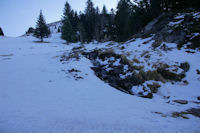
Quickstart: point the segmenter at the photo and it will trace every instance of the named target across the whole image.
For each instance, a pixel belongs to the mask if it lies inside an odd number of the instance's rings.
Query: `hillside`
[[[62,25],[61,21],[56,21],[58,22],[54,22],[46,25],[49,27],[51,33],[57,33],[61,31],[61,27]]]
[[[136,35],[130,40],[123,43],[119,43],[111,41],[107,42],[101,42],[94,41],[88,44],[82,43],[71,43],[67,45],[64,40],[60,39],[61,34],[57,32],[61,22],[56,22],[48,25],[53,34],[42,43],[32,36],[24,36],[16,38],[6,37],[0,37],[0,71],[1,75],[0,82],[0,132],[7,133],[61,133],[65,132],[76,133],[136,133],[140,132],[165,133],[193,133],[200,132],[200,110],[199,106],[200,102],[200,70],[199,33],[198,25],[200,12],[190,13],[182,12],[173,14],[169,20],[161,20],[158,18],[150,23],[142,33]],[[187,21],[187,15],[192,16],[192,21]]]

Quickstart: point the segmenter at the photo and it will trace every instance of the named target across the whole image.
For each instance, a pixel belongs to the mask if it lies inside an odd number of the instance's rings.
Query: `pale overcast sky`
[[[0,26],[3,30],[5,35],[8,36],[19,36],[25,33],[25,32],[30,26],[35,27],[37,18],[38,18],[39,13],[40,9],[42,9],[47,23],[54,22],[60,20],[61,16],[63,12],[64,5],[67,0],[0,0]],[[92,0],[96,7],[98,5],[101,10],[104,3],[109,10],[112,8],[116,8],[118,0]],[[68,1],[72,7],[74,9],[78,11],[84,11],[86,4],[86,0],[68,0]]]

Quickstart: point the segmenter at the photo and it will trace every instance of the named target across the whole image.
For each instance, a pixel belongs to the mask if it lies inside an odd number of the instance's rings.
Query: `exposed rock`
[[[82,52],[77,52],[73,51],[75,52],[71,52],[67,55],[65,55],[65,54],[61,56],[60,62],[67,61],[72,59],[79,60],[80,58],[80,53]]]
[[[153,94],[152,93],[148,93],[147,95],[140,96],[146,98],[151,98],[149,99],[153,98]]]
[[[160,88],[161,87],[160,84],[154,82],[153,84],[147,84],[147,88],[148,86],[153,93],[157,93],[159,87]]]
[[[200,96],[198,96],[197,99],[200,100]]]
[[[194,51],[186,50],[185,52],[193,54],[196,53]]]
[[[163,78],[168,80],[175,81],[181,81],[185,76],[185,74],[184,73],[178,74],[171,72],[168,70],[162,68],[158,68],[157,72],[158,70],[158,74],[159,72],[163,77]]]
[[[186,63],[181,63],[180,68],[184,70],[186,72],[188,72],[190,68],[190,66],[188,62],[184,62]]]
[[[188,101],[186,100],[174,100],[172,101],[180,104],[188,104]]]
[[[188,85],[190,83],[186,80],[183,80],[184,85]]]
[[[196,70],[198,75],[200,75],[200,70],[198,69]]]
[[[2,30],[0,26],[0,36],[4,36],[3,30]]]
[[[164,82],[166,81],[162,76],[159,72],[158,74],[158,71],[154,70],[156,71],[146,71],[148,72],[140,71],[139,74],[140,75],[145,79],[143,80],[147,81],[152,80]]]
[[[34,28],[30,27],[26,33],[26,35],[33,34],[34,32]]]
[[[193,108],[189,109],[185,111],[180,112],[176,112],[172,113],[172,117],[178,118],[176,117],[181,117],[185,119],[190,119],[185,115],[189,114],[197,117],[200,117],[200,108]]]
[[[161,42],[176,43],[178,47],[179,48],[180,48],[189,42],[191,43],[187,45],[187,48],[196,49],[196,48],[200,48],[200,35],[194,36],[194,33],[199,33],[200,26],[199,24],[200,20],[193,17],[194,11],[193,9],[185,9],[180,15],[185,14],[185,17],[183,18],[177,18],[177,12],[173,12],[163,13],[148,24],[147,25],[144,29],[143,35],[142,36],[152,35],[153,34],[154,35],[153,40],[155,40],[154,44],[153,42],[153,47],[155,48],[159,46],[160,46]]]
[[[184,116],[188,113],[184,112],[173,112],[172,115],[172,117],[177,118],[178,117],[182,117],[184,119],[190,119],[186,116]]]
[[[68,70],[69,73],[76,72],[82,72],[79,70],[77,70],[73,68],[74,69]]]
[[[113,87],[121,91],[131,94],[133,94],[132,91],[133,86],[141,86],[146,81],[154,80],[155,81],[160,81],[164,83],[168,81],[180,81],[185,77],[185,73],[179,74],[178,74],[168,71],[169,65],[165,64],[159,64],[159,68],[155,67],[157,70],[150,71],[144,72],[144,67],[142,66],[133,66],[134,62],[138,62],[140,61],[129,60],[123,55],[116,54],[112,49],[101,49],[99,50],[95,50],[91,52],[83,53],[83,54],[86,58],[90,59],[94,66],[94,67],[90,68],[95,72],[95,75]],[[136,95],[147,98],[151,98],[153,97],[153,93],[156,93],[161,86],[157,83],[152,83],[154,84],[149,84],[143,88],[143,91],[139,94]],[[144,50],[143,55],[144,57],[149,52]],[[137,90],[136,93],[140,93]]]
[[[196,108],[193,108],[186,111],[188,112],[186,113],[194,115],[195,116],[200,117],[200,109]]]

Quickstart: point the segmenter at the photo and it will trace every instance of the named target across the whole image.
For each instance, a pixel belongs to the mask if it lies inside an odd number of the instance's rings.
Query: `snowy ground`
[[[119,91],[111,87],[96,77],[90,68],[92,65],[90,61],[83,57],[78,61],[59,62],[63,53],[67,54],[74,47],[80,44],[66,45],[59,39],[58,34],[48,39],[49,43],[34,43],[35,39],[31,37],[22,37],[16,38],[4,37],[0,37],[0,123],[0,133],[150,133],[180,133],[178,132],[195,133],[200,132],[200,119],[191,115],[187,115],[190,119],[176,118],[171,117],[171,113],[183,111],[192,107],[199,107],[199,105],[191,102],[185,105],[181,105],[173,102],[168,103],[168,100],[180,99],[183,98],[191,101],[195,101],[197,96],[200,96],[200,92],[199,88],[200,82],[197,78],[196,71],[198,65],[199,54],[188,54],[180,60],[185,60],[190,58],[191,68],[187,77],[189,82],[189,86],[182,86],[178,84],[173,85],[169,83],[163,85],[159,93],[152,99],[146,99],[126,94]],[[72,73],[67,72],[73,68],[80,71],[75,73],[84,79],[75,80]],[[163,99],[162,94],[168,94],[172,99]],[[84,47],[92,49],[95,47],[92,43]],[[183,53],[176,51],[178,55],[182,57]],[[175,58],[174,53],[169,52],[172,58]],[[97,46],[104,48],[105,44]],[[132,50],[128,47],[131,43],[127,45],[127,49]],[[162,114],[155,113],[153,112],[161,112]]]

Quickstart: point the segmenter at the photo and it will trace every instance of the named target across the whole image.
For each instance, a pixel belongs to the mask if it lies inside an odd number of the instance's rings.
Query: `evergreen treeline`
[[[107,10],[105,5],[101,12],[98,7],[94,7],[92,0],[87,0],[86,7],[84,13],[78,13],[71,8],[70,4],[66,1],[62,22],[63,26],[62,27],[62,38],[68,42],[75,42],[79,41],[84,42],[90,42],[94,40],[101,41],[109,41],[107,40],[119,41],[119,42],[128,40],[136,33],[142,30],[146,24],[158,16],[163,12],[167,12],[175,10],[180,10],[191,7],[199,9],[200,6],[198,0],[188,1],[190,0],[133,0],[135,1],[127,0],[119,0],[116,11],[113,9],[110,11]]]

